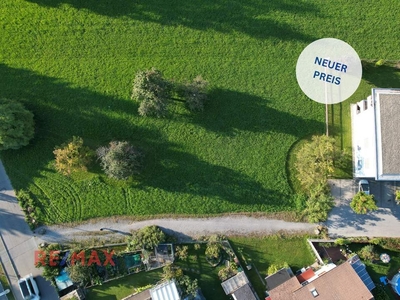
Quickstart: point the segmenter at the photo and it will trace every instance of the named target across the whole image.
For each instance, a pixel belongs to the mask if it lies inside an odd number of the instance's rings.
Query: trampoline
[[[391,285],[396,294],[400,296],[400,273],[397,273],[392,279],[390,282]]]
[[[133,267],[134,267],[138,266],[142,264],[142,262],[140,254],[137,254],[133,255],[128,255],[124,256],[125,264],[126,268],[129,269]]]

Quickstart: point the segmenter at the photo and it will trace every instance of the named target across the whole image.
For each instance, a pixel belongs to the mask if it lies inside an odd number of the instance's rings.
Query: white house
[[[381,180],[400,181],[400,89],[391,89],[375,88],[367,99],[351,105],[352,139],[354,170],[354,177],[359,178],[373,178],[376,180]]]

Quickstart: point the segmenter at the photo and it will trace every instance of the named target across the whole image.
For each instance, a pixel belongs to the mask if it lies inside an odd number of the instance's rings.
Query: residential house
[[[374,298],[370,291],[375,287],[365,270],[365,266],[361,263],[357,256],[356,256],[337,266],[333,264],[329,264],[317,271],[309,269],[297,276],[291,276],[289,279],[269,290],[268,291],[269,295],[268,300],[311,300],[315,299],[320,300],[373,300]]]
[[[354,176],[357,178],[373,178],[378,181],[381,180],[400,181],[400,142],[399,138],[400,130],[399,124],[400,118],[400,89],[390,89],[374,88],[371,95],[367,99],[351,105],[352,139],[354,170]]]

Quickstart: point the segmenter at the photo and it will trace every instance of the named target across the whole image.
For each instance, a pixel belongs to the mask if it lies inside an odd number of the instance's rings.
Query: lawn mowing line
[[[77,201],[79,201],[81,202],[81,200],[78,195],[78,200],[77,199],[75,195],[76,193],[71,186],[71,184],[67,184],[59,180],[54,177],[50,178],[52,179],[49,178],[49,181],[54,181],[64,188],[64,190],[69,197],[70,195],[69,199],[71,199],[73,203],[74,210],[71,217],[75,218],[76,215],[79,218],[81,218],[81,205],[82,204],[78,205]],[[65,200],[68,200],[64,195],[59,192]]]
[[[63,222],[68,222],[68,221],[64,214],[64,217],[63,215],[57,207],[53,204],[51,199],[49,196],[40,185],[36,182],[32,183],[41,190],[44,195],[45,195],[48,200],[48,204],[54,209],[50,212],[53,213],[53,210],[60,218],[59,220],[65,219],[64,220]],[[57,220],[57,219],[51,218],[52,219],[57,223],[60,221],[57,222]],[[52,214],[48,214],[49,218]],[[44,204],[43,207],[46,207]],[[49,210],[46,209],[48,212],[50,209]]]

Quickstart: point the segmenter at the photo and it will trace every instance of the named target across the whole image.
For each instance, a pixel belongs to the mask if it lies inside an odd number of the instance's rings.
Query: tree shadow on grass
[[[84,1],[78,0],[26,0],[44,6],[57,7],[63,4],[67,4],[77,9],[86,9],[97,14],[113,17],[126,17],[145,22],[152,22],[163,25],[172,26],[182,26],[199,30],[214,30],[225,33],[236,32],[241,32],[253,37],[261,39],[270,38],[276,38],[282,40],[297,40],[309,42],[316,39],[306,33],[302,33],[292,25],[277,21],[280,16],[286,14],[292,14],[294,19],[299,14],[306,15],[310,17],[321,16],[319,8],[308,1],[271,1],[249,0],[245,2],[238,0],[198,0],[192,1],[176,0],[172,1],[142,0],[133,1],[129,0],[88,0]]]
[[[379,88],[400,88],[400,69],[394,67],[389,65],[375,66],[375,64],[371,62],[364,62],[363,77],[365,80]]]
[[[225,135],[234,135],[236,131],[263,132],[276,132],[288,134],[299,138],[316,132],[317,131],[322,132],[324,125],[322,122],[306,118],[306,116],[302,117],[286,112],[278,110],[268,105],[269,101],[265,99],[252,95],[235,91],[219,89],[214,89],[209,96],[210,100],[204,112],[189,117],[192,122],[201,126],[211,131]],[[300,103],[293,103],[293,109],[295,113],[296,107]]]
[[[157,130],[153,119],[143,119],[137,122],[137,105],[132,101],[123,100],[93,92],[85,88],[76,88],[55,78],[40,75],[28,70],[18,70],[0,63],[0,96],[23,101],[27,108],[33,111],[36,119],[36,136],[30,145],[15,151],[3,151],[2,156],[15,189],[22,189],[36,184],[36,178],[45,177],[46,182],[53,179],[53,185],[68,189],[66,196],[73,198],[64,200],[79,206],[79,196],[75,199],[70,195],[77,192],[70,188],[65,180],[59,180],[49,173],[48,166],[54,157],[52,152],[55,146],[64,143],[74,135],[80,136],[93,148],[106,144],[111,140],[127,140],[141,148],[146,154],[145,172],[136,188],[146,189],[150,187],[176,193],[176,203],[167,203],[170,207],[165,212],[189,213],[187,193],[189,197],[198,196],[213,199],[208,202],[210,207],[196,209],[211,213],[219,212],[219,203],[216,199],[231,203],[243,204],[243,210],[250,209],[284,210],[288,204],[288,195],[283,195],[277,191],[268,189],[250,177],[235,170],[222,166],[211,164],[186,151],[182,147],[171,142]],[[212,115],[219,115],[219,110],[223,110],[223,105],[229,106],[230,113],[223,116],[222,120],[238,122],[241,114],[234,111],[250,107],[244,104],[240,107],[231,106],[230,98],[235,97],[240,100],[242,96],[249,102],[257,99],[233,92],[224,92],[223,102],[218,102],[216,107],[210,110],[211,116],[206,115],[205,127],[211,130],[230,132],[235,125],[220,126],[219,119],[214,119],[215,125],[212,121]],[[284,118],[292,116],[269,110],[269,114],[275,113],[277,120],[271,125],[273,129],[296,134],[293,127],[280,129],[279,125],[286,126]],[[240,128],[260,131],[268,129],[262,121],[262,116],[252,118],[251,123],[241,123]],[[295,126],[306,126],[299,118],[295,118]],[[251,109],[256,113],[259,108],[254,104]],[[46,187],[38,187],[46,196]],[[176,205],[180,200],[183,210]],[[52,193],[53,197],[58,197],[62,194]],[[66,207],[58,207],[58,211],[63,211]],[[155,199],[157,204],[163,200]],[[194,206],[199,204],[198,197]],[[220,211],[227,211],[227,206]]]

